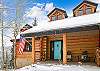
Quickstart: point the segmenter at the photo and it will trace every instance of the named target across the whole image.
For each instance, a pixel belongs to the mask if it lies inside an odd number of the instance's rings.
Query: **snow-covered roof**
[[[99,2],[97,9],[97,11],[100,11],[100,4]]]
[[[18,34],[16,38],[16,39],[20,39],[20,34]]]
[[[40,22],[39,21],[38,26],[35,26],[32,28],[23,32],[22,33],[22,34],[33,33],[41,32],[46,31],[60,29],[66,28],[67,29],[71,28],[84,26],[91,25],[95,24],[100,23],[100,12],[97,12],[92,14],[80,16],[76,17],[68,18],[60,20],[53,21],[49,22]]]

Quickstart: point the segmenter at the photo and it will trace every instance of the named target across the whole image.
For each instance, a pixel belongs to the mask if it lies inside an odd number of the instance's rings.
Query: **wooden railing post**
[[[34,65],[35,61],[35,37],[33,35],[32,40],[32,62]]]
[[[63,35],[63,64],[67,64],[67,34],[65,32]]]

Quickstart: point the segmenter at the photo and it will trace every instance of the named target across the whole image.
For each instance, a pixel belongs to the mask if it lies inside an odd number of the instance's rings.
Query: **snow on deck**
[[[95,66],[85,65],[80,65],[82,66],[78,65],[59,65],[47,64],[43,65],[39,64],[41,65],[35,64],[34,65],[26,66],[22,68],[15,70],[18,71],[100,71],[100,68]]]
[[[35,26],[32,28],[23,32],[22,33],[22,34],[31,33],[41,32],[46,31],[58,29],[67,28],[67,29],[70,28],[78,27],[83,26],[91,25],[95,24],[100,23],[100,12],[95,12],[97,13],[86,15],[76,17],[68,18],[60,20],[53,21],[49,22],[40,22],[39,21],[38,26]]]

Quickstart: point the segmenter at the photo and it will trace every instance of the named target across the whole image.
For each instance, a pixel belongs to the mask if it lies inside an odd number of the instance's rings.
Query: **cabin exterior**
[[[92,22],[96,20],[93,18],[99,19],[95,17],[94,18],[94,14],[96,11],[97,4],[89,1],[83,1],[81,4],[76,7],[73,11],[73,18],[68,18],[66,11],[56,8],[47,15],[48,16],[50,20],[47,24],[48,24],[47,26],[49,28],[46,29],[45,27],[41,29],[40,29],[42,27],[36,29],[33,26],[33,29],[26,30],[26,31],[22,33],[25,37],[28,42],[26,42],[25,48],[23,54],[19,54],[16,46],[16,63],[17,67],[20,67],[34,63],[44,61],[42,62],[51,61],[59,61],[63,63],[61,64],[66,64],[70,62],[80,62],[78,61],[87,62],[93,62],[100,66],[100,29],[98,25],[99,23],[100,25],[100,21],[95,22],[95,24],[92,24],[87,22],[88,18],[89,18],[87,14],[91,14],[90,17],[92,18],[93,17]],[[87,25],[75,26],[70,28],[71,25],[67,25],[69,24],[71,23],[74,25],[78,23],[76,23],[76,21],[80,21],[78,24],[81,23],[85,23],[87,23]],[[86,18],[85,21],[81,16],[81,15],[85,15],[84,18]],[[80,9],[82,9],[83,13],[80,14]],[[89,10],[88,13],[86,11],[89,6]],[[59,24],[55,26],[57,27],[52,27],[56,24],[54,23]],[[19,43],[17,41],[17,47]],[[50,26],[48,26],[48,25],[52,25]],[[76,17],[79,16],[81,17]],[[63,24],[68,24],[66,25]],[[36,31],[39,30],[41,31]],[[90,13],[94,13],[92,14]],[[96,16],[98,16],[97,14]],[[37,25],[36,27],[38,27]],[[35,31],[33,30],[35,29]],[[62,25],[59,25],[60,24]],[[47,30],[44,30],[45,29]]]

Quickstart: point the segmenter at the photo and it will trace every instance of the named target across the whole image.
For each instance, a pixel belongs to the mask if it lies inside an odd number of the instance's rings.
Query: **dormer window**
[[[63,19],[62,18],[62,15],[58,15],[56,16],[52,16],[52,21],[59,20]]]
[[[96,11],[96,9],[98,4],[94,3],[90,1],[85,0],[75,8],[73,10],[73,16],[78,16],[85,15],[89,14],[97,12]]]
[[[67,12],[63,10],[58,8],[56,8],[50,12],[47,16],[49,17],[50,21],[60,20],[68,17],[66,13]]]

